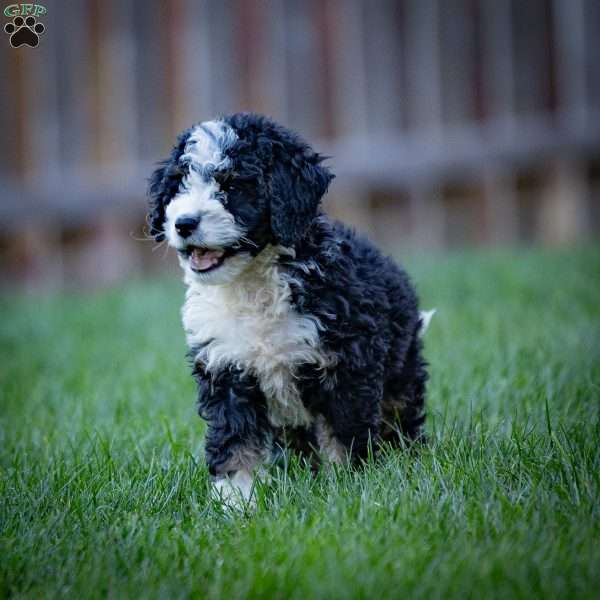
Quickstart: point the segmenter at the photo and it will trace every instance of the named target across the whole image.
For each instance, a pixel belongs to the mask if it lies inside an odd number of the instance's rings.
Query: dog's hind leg
[[[332,428],[326,421],[322,415],[318,415],[315,420],[314,429],[318,454],[322,463],[331,465],[336,464],[341,465],[347,463],[350,455],[349,449],[346,449],[337,439]]]
[[[415,335],[408,350],[403,363],[399,369],[391,371],[386,381],[382,411],[382,425],[380,435],[381,440],[392,443],[397,443],[402,439],[407,442],[418,441],[425,441],[423,426],[425,419],[424,405],[425,395],[425,387],[427,379],[426,363],[422,357],[422,342],[419,335]]]
[[[381,421],[381,404],[383,389],[381,373],[375,369],[369,370],[339,366],[336,372],[335,384],[328,391],[323,390],[317,417],[315,421],[315,432],[318,443],[318,450],[324,462],[339,464],[349,462],[356,462],[369,456],[372,444],[377,438]]]

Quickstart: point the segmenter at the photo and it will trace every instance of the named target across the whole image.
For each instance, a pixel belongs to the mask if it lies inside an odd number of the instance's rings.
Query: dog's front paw
[[[242,510],[249,507],[254,508],[256,501],[254,491],[254,483],[253,476],[247,471],[240,470],[229,476],[223,476],[216,479],[213,485],[212,492],[214,499],[218,501],[228,508]]]

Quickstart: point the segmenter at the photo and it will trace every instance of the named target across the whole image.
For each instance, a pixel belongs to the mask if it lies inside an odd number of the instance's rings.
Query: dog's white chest
[[[301,363],[315,363],[322,367],[327,363],[319,343],[319,324],[317,319],[298,314],[291,305],[289,284],[275,266],[269,266],[257,277],[255,273],[228,286],[200,286],[189,288],[182,314],[189,347],[200,347],[196,358],[203,362],[207,371],[214,372],[232,365],[256,377],[267,400],[270,421],[275,425],[307,425],[312,420],[301,401],[295,378],[295,371]]]

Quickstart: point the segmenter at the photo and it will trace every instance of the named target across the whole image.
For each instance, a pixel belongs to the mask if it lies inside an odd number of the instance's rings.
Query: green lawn
[[[415,456],[396,451],[361,469],[323,472],[314,478],[298,463],[274,474],[270,485],[262,487],[255,514],[227,514],[209,500],[207,473],[201,459],[203,425],[195,413],[194,384],[188,372],[178,315],[183,289],[177,281],[137,283],[113,291],[46,298],[11,296],[0,303],[0,596],[51,597],[265,597],[451,598],[524,597],[598,598],[600,587],[600,250],[599,246],[569,250],[464,254],[441,258],[413,258],[407,262],[426,307],[439,308],[425,339],[431,374],[428,397],[430,446]]]

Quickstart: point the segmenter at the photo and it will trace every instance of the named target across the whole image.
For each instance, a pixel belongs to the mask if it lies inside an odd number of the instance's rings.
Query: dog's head
[[[193,281],[217,284],[232,281],[249,265],[257,254],[269,244],[293,247],[304,236],[317,214],[320,201],[334,175],[321,164],[322,159],[296,134],[265,117],[248,113],[240,113],[222,119],[200,123],[182,134],[167,160],[163,161],[151,176],[149,190],[151,211],[149,217],[151,233],[159,241],[164,239],[177,250],[182,267]]]

